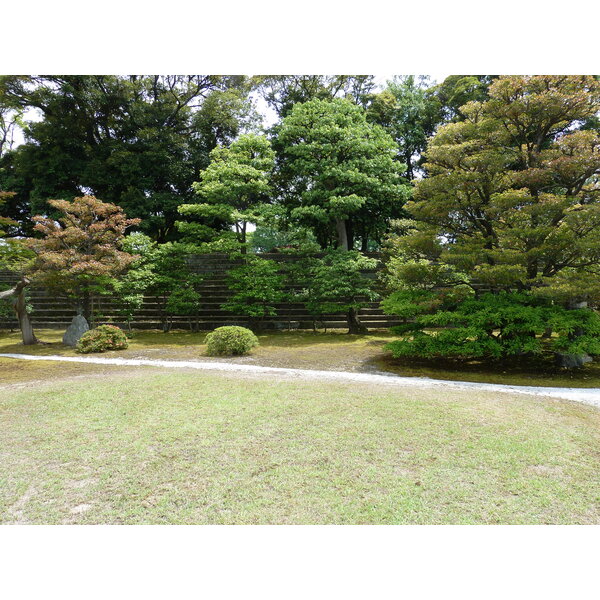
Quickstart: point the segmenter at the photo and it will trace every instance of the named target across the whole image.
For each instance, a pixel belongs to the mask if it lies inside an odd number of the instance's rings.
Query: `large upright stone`
[[[63,344],[70,346],[75,347],[78,341],[84,333],[90,329],[87,320],[81,315],[76,315],[71,322],[63,336]]]

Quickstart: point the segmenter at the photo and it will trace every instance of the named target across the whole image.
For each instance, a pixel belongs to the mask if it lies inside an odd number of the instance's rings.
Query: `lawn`
[[[169,371],[147,367],[137,369],[51,363],[26,364],[4,361],[6,371],[20,372],[19,383],[0,383],[0,523],[219,524],[477,524],[600,523],[600,412],[593,407],[543,398],[448,389],[434,390],[367,385],[263,379],[256,376]]]

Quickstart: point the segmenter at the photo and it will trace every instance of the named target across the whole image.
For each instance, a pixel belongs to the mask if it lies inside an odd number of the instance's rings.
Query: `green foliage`
[[[558,351],[570,354],[600,354],[600,315],[590,309],[570,310],[525,293],[511,293],[485,294],[480,297],[461,300],[440,296],[435,291],[419,290],[406,290],[394,294],[383,303],[387,313],[414,318],[413,322],[396,327],[395,331],[406,336],[387,345],[386,349],[391,350],[394,357],[411,356],[429,358],[441,357],[498,359],[526,354],[538,355],[545,351]]]
[[[311,272],[310,290],[312,289],[312,298],[306,301],[307,307],[311,314],[326,314],[347,313],[350,309],[358,310],[378,297],[373,288],[375,281],[367,277],[363,271],[375,268],[377,263],[375,259],[368,258],[356,251],[345,252],[337,250],[329,252],[317,262]]]
[[[600,301],[599,287],[593,284],[600,274],[600,138],[596,132],[581,129],[581,123],[600,109],[600,83],[591,77],[569,76],[499,77],[488,89],[488,99],[483,102],[471,102],[461,108],[465,120],[441,127],[428,145],[426,169],[429,176],[417,182],[414,201],[406,206],[419,226],[398,243],[407,257],[439,261],[467,274],[470,280],[484,283],[493,289],[534,290],[550,298],[556,284],[556,298],[569,296],[568,281],[573,281],[570,291],[571,299]],[[587,278],[588,285],[580,285]]]
[[[486,75],[450,75],[444,79],[444,81],[430,89],[428,93],[434,101],[439,103],[442,116],[445,121],[456,121],[463,120],[465,116],[461,109],[470,102],[482,102],[488,99],[488,88],[496,78],[496,76]]]
[[[173,291],[168,298],[165,307],[165,309],[168,314],[175,315],[190,316],[196,314],[199,306],[200,297],[199,293],[191,287],[181,287]]]
[[[506,76],[493,81],[480,101],[471,101],[461,107],[459,121],[442,126],[428,144],[425,167],[428,176],[417,182],[414,200],[406,205],[414,220],[395,223],[397,230],[386,242],[389,257],[386,282],[392,294],[382,303],[386,311],[415,321],[397,329],[408,336],[389,345],[395,356],[503,358],[522,354],[538,355],[544,350],[570,354],[599,353],[598,314],[588,309],[569,310],[581,303],[600,304],[600,138],[597,132],[582,127],[600,109],[600,83],[591,76]],[[481,294],[481,287],[496,294]]]
[[[9,218],[0,216],[0,270],[21,271],[30,266],[32,260],[35,256],[20,239],[5,238],[6,232],[1,229],[3,227],[10,229],[16,225],[15,221]],[[10,321],[16,318],[14,301],[14,297],[9,297],[9,301],[0,301],[0,320],[6,321]],[[0,213],[3,209],[3,206],[7,200],[13,197],[14,193],[0,191]],[[3,129],[4,124],[2,111],[0,109],[0,135],[9,133],[8,129]],[[11,285],[0,283],[0,292],[10,289]],[[31,306],[27,301],[27,291],[24,291],[26,302],[26,311],[31,313]],[[0,144],[0,155],[2,149]]]
[[[305,249],[309,246],[317,252],[320,248],[315,237],[311,231],[305,228],[299,228],[289,229],[286,231],[263,225],[259,225],[254,232],[249,234],[249,244],[253,252],[261,253],[277,251],[284,252],[293,252],[301,248]]]
[[[280,117],[284,117],[291,111],[295,104],[305,103],[313,99],[328,100],[336,98],[350,98],[359,105],[366,102],[375,85],[374,76],[370,75],[277,75],[273,76],[260,76],[256,78],[261,93],[266,102],[277,112]]]
[[[169,75],[163,76],[60,75],[31,77],[5,76],[0,78],[0,105],[15,106],[25,110],[34,106],[42,119],[25,123],[25,143],[6,153],[0,162],[0,188],[13,189],[18,195],[11,202],[11,215],[26,230],[28,215],[47,212],[47,198],[73,199],[85,189],[109,202],[119,204],[131,217],[142,218],[141,229],[155,240],[162,242],[179,238],[175,225],[178,204],[195,200],[192,184],[209,161],[209,153],[216,145],[228,143],[246,128],[254,126],[255,120],[246,77],[199,75],[181,76]]]
[[[396,142],[399,148],[399,159],[407,165],[406,175],[409,180],[413,179],[420,165],[421,155],[425,148],[429,137],[434,133],[437,126],[443,119],[440,101],[435,94],[430,93],[432,89],[428,82],[428,77],[396,76],[392,80],[387,82],[386,90],[372,97],[368,109],[368,119],[372,122],[377,123],[386,129]]]
[[[0,321],[7,321],[15,319],[16,317],[14,309],[12,303],[0,300]],[[7,290],[11,288],[11,286],[0,282],[0,292]]]
[[[161,303],[165,321],[164,326],[170,328],[172,321],[169,317],[173,315],[182,315],[191,316],[199,309],[200,297],[196,290],[196,286],[202,282],[203,277],[193,272],[188,263],[187,258],[194,250],[193,246],[176,242],[156,246],[151,265],[155,278],[152,284],[148,289],[149,294],[157,296]]]
[[[222,309],[236,314],[248,316],[252,319],[261,319],[267,316],[273,316],[277,313],[274,305],[282,301],[284,297],[283,286],[283,277],[279,272],[279,266],[275,261],[264,259],[257,256],[248,256],[243,265],[229,271],[227,279],[227,285],[234,293],[230,299],[222,305]]]
[[[152,264],[152,258],[156,251],[154,242],[146,235],[140,232],[135,232],[125,237],[121,243],[121,248],[125,251],[138,256],[126,273],[119,278],[114,280],[112,287],[114,295],[118,301],[119,305],[118,313],[130,324],[136,312],[142,307],[146,291],[153,285],[156,279]]]
[[[23,271],[30,267],[35,255],[20,239],[0,238],[0,270]]]
[[[291,300],[303,303],[315,322],[328,314],[346,314],[349,319],[349,328],[353,328],[359,310],[378,297],[374,289],[376,281],[366,275],[365,271],[374,270],[378,261],[366,257],[356,251],[331,250],[321,258],[309,255],[301,256],[298,261],[291,262],[287,268],[289,277],[294,289],[291,295]]]
[[[207,352],[211,356],[236,355],[244,355],[249,353],[255,347],[259,345],[258,339],[252,331],[246,328],[237,326],[225,326],[217,328],[206,336]]]
[[[127,236],[121,243],[123,249],[134,253],[139,257],[124,276],[115,282],[114,287],[121,306],[120,313],[129,323],[140,308],[146,295],[153,296],[159,301],[164,330],[168,331],[172,324],[172,315],[191,316],[196,314],[199,308],[201,298],[196,288],[203,280],[202,276],[193,272],[189,265],[187,258],[196,251],[194,246],[177,242],[158,244],[154,242],[147,236],[138,232]]]
[[[4,237],[7,233],[1,228],[9,228],[17,224],[14,220],[1,214],[5,209],[4,205],[6,204],[9,199],[13,198],[16,194],[13,192],[8,192],[0,190],[0,238]]]
[[[178,208],[181,214],[204,218],[207,222],[220,224],[220,230],[225,226],[234,227],[239,244],[245,245],[247,222],[260,222],[262,209],[269,199],[270,189],[269,176],[274,164],[274,155],[269,142],[263,135],[247,134],[241,136],[228,147],[217,147],[210,153],[211,163],[201,174],[201,181],[193,185],[194,189],[205,202],[198,204],[184,204]],[[189,235],[195,232],[184,225],[183,230]],[[216,231],[212,238],[218,237]],[[198,241],[211,241],[203,239]]]
[[[102,325],[94,329],[88,331],[84,333],[77,343],[76,351],[80,353],[100,353],[109,350],[120,350],[128,348],[128,341],[125,333],[120,328],[113,325]]]
[[[393,139],[380,126],[368,123],[365,110],[348,100],[336,99],[327,101],[315,99],[294,106],[277,131],[277,143],[280,150],[281,176],[293,192],[284,197],[284,202],[292,220],[297,224],[310,227],[323,247],[336,240],[340,247],[351,250],[359,238],[364,249],[370,239],[379,241],[390,219],[401,215],[403,205],[409,195],[410,188],[400,177],[405,168],[395,160],[398,149]]]

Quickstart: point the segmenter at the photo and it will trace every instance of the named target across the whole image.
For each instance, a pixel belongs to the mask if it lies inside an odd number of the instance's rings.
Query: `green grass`
[[[45,363],[60,378],[45,384],[3,386],[0,395],[0,521],[6,523],[147,523],[350,524],[600,523],[600,412],[592,407],[542,398],[450,390],[399,390],[391,387],[235,377],[231,375],[165,371],[153,368],[111,372],[111,377],[80,364],[85,378],[64,378],[63,364]]]
[[[451,380],[525,385],[600,388],[600,361],[596,361],[582,369],[572,371],[557,368],[549,361],[534,361],[522,359],[487,365],[477,361],[419,361],[392,358],[390,353],[382,349],[384,345],[397,337],[387,331],[375,331],[363,336],[334,332],[278,332],[259,335],[260,347],[254,350],[251,356],[228,359],[206,357],[205,333],[173,332],[166,334],[156,331],[135,331],[127,351],[109,352],[105,356],[177,359],[229,360],[236,362],[278,367],[373,372],[384,371],[406,376],[417,376]],[[62,331],[42,330],[37,334],[47,344],[23,347],[18,333],[0,332],[0,353],[27,353],[39,355],[58,354],[68,356],[78,355],[74,349],[61,345]],[[6,373],[0,358],[0,379],[15,380],[19,375]],[[31,367],[39,371],[41,367]]]

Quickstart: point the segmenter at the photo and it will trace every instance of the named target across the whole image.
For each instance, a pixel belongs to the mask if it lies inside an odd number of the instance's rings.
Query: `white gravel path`
[[[214,371],[242,372],[274,376],[281,375],[299,379],[386,384],[404,387],[451,387],[457,389],[470,389],[495,392],[518,393],[571,400],[600,407],[600,388],[566,388],[493,384],[439,380],[422,377],[405,377],[393,375],[352,372],[281,368],[220,362],[169,360],[134,359],[91,357],[69,357],[53,355],[48,356],[17,354],[0,354],[0,357],[27,360],[45,360],[121,366],[148,366],[172,368],[187,368]]]

